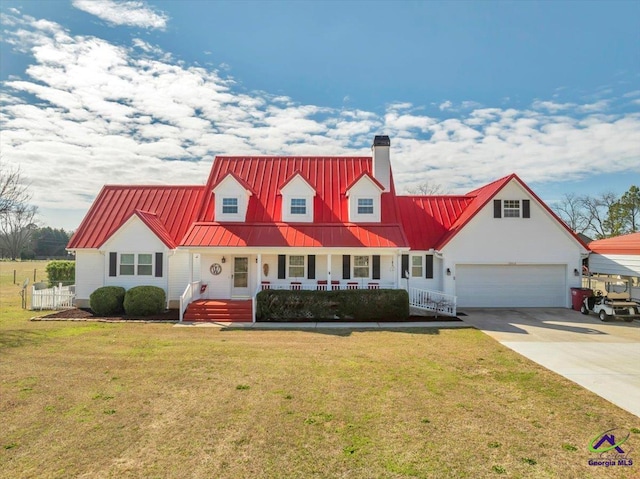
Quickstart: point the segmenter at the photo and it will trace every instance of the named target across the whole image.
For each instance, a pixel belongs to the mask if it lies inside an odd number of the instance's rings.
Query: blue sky
[[[203,184],[215,154],[277,154],[308,155],[367,154],[374,134],[389,134],[392,142],[392,163],[399,192],[425,181],[441,185],[451,193],[463,193],[514,171],[546,201],[552,204],[565,193],[594,194],[610,191],[620,194],[640,181],[640,2],[366,2],[252,2],[71,0],[20,2],[3,0],[0,75],[2,132],[0,139],[1,162],[20,168],[32,187],[43,225],[75,230],[102,184]]]

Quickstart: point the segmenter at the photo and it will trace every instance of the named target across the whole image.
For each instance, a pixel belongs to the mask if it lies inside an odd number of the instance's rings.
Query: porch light
[[[574,268],[574,276],[579,276],[579,272],[577,268]]]
[[[223,256],[221,260],[222,263],[226,263],[226,258]]]
[[[449,268],[447,268],[446,272],[447,276],[450,276],[451,274],[451,269]]]

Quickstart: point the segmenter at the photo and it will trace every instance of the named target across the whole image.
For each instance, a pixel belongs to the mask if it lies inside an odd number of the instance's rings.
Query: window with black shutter
[[[286,255],[278,255],[278,279],[285,279],[286,277]]]
[[[380,278],[380,256],[378,255],[373,255],[372,258],[372,279],[379,280]]]
[[[316,256],[314,255],[308,255],[307,264],[307,279],[315,279],[316,277],[315,271],[316,267]]]
[[[350,279],[350,256],[348,255],[343,255],[343,269],[342,278],[345,279]]]
[[[434,259],[433,255],[426,255],[425,260],[425,275],[426,279],[433,279],[434,275]]]
[[[408,254],[404,254],[402,255],[401,264],[401,268],[402,268],[401,272],[402,278],[406,278],[409,276],[407,276],[409,272],[409,256]]]

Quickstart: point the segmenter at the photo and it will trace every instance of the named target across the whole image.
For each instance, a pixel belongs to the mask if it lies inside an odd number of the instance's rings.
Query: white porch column
[[[190,284],[193,283],[194,279],[193,262],[193,254],[191,251],[189,254],[189,264]]]
[[[396,289],[404,288],[404,284],[402,282],[402,254],[398,254],[396,258],[397,265],[396,284]]]
[[[261,289],[262,277],[262,257],[261,253],[257,253],[257,271],[256,277],[257,279],[256,290],[258,293]]]
[[[332,255],[328,253],[327,258],[327,290],[332,290],[331,281],[331,273]]]

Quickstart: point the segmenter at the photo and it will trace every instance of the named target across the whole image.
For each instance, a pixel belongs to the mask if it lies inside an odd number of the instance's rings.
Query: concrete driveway
[[[520,309],[463,309],[467,316],[461,316],[464,322],[481,330],[509,348],[537,363],[567,378],[606,399],[618,406],[640,417],[640,322],[627,323],[622,321],[601,322],[593,315],[585,316],[574,310],[549,308],[524,308]]]

